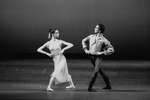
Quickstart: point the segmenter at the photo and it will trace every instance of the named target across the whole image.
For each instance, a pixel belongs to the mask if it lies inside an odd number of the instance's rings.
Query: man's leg
[[[107,86],[102,89],[111,89],[111,87],[108,76],[106,75],[102,69],[101,67],[99,70],[99,72],[104,80],[106,85]]]
[[[99,64],[100,66],[100,61],[99,57],[95,56],[91,56],[91,61],[94,66],[95,64],[94,68],[95,66],[94,71],[94,72],[92,76],[91,80],[89,84],[88,91],[96,91],[92,88],[95,82],[99,71],[99,66],[100,68]]]
[[[94,72],[92,76],[91,80],[89,84],[88,91],[94,91],[92,92],[96,91],[92,88],[96,80],[98,73],[99,72]]]

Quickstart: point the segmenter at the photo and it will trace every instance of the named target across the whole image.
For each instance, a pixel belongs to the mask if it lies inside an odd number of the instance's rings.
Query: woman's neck
[[[52,36],[51,41],[56,41],[58,39],[54,37],[53,38]]]

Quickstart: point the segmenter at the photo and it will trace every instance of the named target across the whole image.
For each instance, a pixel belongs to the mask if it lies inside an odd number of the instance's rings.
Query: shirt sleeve
[[[88,36],[82,40],[82,45],[83,49],[86,49],[88,46],[87,42],[89,42],[89,36]]]
[[[107,40],[105,42],[106,50],[105,48],[106,55],[112,55],[110,54],[114,53],[114,49],[110,42]]]

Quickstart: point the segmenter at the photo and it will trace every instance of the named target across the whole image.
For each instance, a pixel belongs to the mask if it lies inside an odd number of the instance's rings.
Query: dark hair
[[[57,29],[50,29],[49,32],[48,38],[51,39],[53,33],[54,34],[56,30]]]
[[[56,30],[57,29],[50,29],[49,32],[50,34],[54,34]]]
[[[101,33],[104,33],[105,29],[105,26],[103,24],[99,23],[98,26],[99,26],[99,30],[101,30]]]

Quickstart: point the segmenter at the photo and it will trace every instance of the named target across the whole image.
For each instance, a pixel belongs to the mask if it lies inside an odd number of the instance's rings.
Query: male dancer
[[[94,66],[94,72],[92,76],[91,80],[89,84],[88,91],[94,92],[95,90],[92,88],[94,84],[97,77],[98,73],[100,73],[104,80],[106,84],[106,87],[102,88],[105,89],[111,89],[111,85],[110,84],[109,79],[102,69],[101,63],[102,61],[102,57],[105,55],[109,55],[113,53],[114,52],[114,48],[113,47],[110,43],[103,35],[103,34],[105,30],[105,26],[103,24],[99,24],[95,26],[94,32],[95,34],[90,35],[83,39],[82,41],[82,45],[85,52],[85,53],[90,55],[91,61]]]

